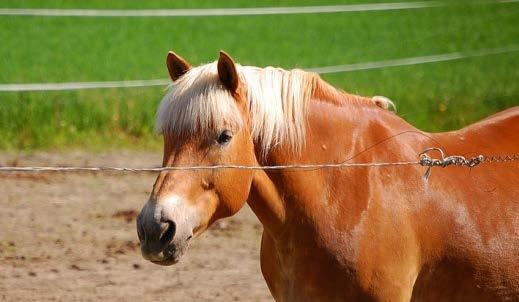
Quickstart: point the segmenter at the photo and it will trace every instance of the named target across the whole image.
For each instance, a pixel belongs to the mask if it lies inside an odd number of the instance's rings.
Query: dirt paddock
[[[49,173],[45,174],[0,174],[0,301],[262,301],[273,301],[260,272],[259,261],[259,249],[262,227],[247,205],[234,217],[219,222],[192,244],[184,259],[176,266],[164,267],[151,264],[141,257],[135,226],[135,217],[146,200],[155,178],[154,174],[75,173],[64,174]],[[157,166],[161,161],[161,153],[114,152],[92,154],[77,151],[64,153],[0,154],[0,165],[39,166],[52,165]]]

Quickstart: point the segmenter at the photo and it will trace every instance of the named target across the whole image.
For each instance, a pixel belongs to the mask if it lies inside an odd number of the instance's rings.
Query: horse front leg
[[[421,252],[419,244],[410,225],[402,223],[397,228],[398,232],[387,232],[387,226],[385,232],[376,232],[375,238],[366,239],[359,252],[357,262],[357,272],[360,285],[363,290],[376,301],[406,302],[411,301],[414,285],[421,269]],[[381,227],[373,224],[374,228]]]
[[[373,301],[396,302],[407,302],[411,301],[414,285],[418,274],[418,270],[416,265],[409,263],[405,265],[399,264],[400,265],[386,263],[381,267],[372,271],[369,282],[364,282],[362,287],[368,296],[372,297]]]

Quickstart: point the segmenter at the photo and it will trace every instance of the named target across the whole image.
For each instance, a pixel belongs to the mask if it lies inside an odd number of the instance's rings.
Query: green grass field
[[[215,60],[220,49],[224,49],[244,65],[295,67],[315,67],[493,48],[519,43],[519,3],[467,5],[459,2],[456,6],[398,11],[268,16],[152,18],[93,18],[0,16],[0,83],[63,82],[151,79],[168,77],[164,63],[167,50],[174,50],[186,58],[194,65]],[[164,92],[164,87],[105,89],[56,92],[0,92],[0,149],[31,149],[73,147],[102,148],[113,147],[158,148],[161,139],[152,132],[155,110]],[[349,92],[365,95],[384,95],[394,100],[402,117],[421,129],[435,131],[455,129],[505,108],[519,104],[519,52],[446,62],[324,75],[324,79]],[[283,6],[329,4],[387,2],[383,1],[215,1],[83,1],[25,1],[3,0],[0,7],[84,8],[165,8]]]

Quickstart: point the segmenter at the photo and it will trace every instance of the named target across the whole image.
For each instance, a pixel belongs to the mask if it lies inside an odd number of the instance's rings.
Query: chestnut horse
[[[485,162],[475,168],[459,167],[435,168],[427,181],[423,177],[425,168],[418,165],[401,166],[295,170],[255,170],[233,169],[165,171],[158,176],[149,199],[138,216],[137,226],[143,257],[157,264],[166,265],[177,263],[188,247],[190,240],[204,232],[215,220],[236,214],[246,201],[264,226],[261,248],[261,270],[275,301],[499,301],[519,300],[519,175],[517,162],[493,163]],[[222,51],[217,62],[193,68],[182,58],[170,51],[166,63],[173,83],[158,109],[156,127],[164,136],[163,167],[207,166],[231,164],[251,166],[353,162],[363,163],[413,161],[427,147],[440,147],[449,154],[466,155],[513,154],[519,152],[519,107],[511,108],[458,131],[430,134],[418,130],[387,109],[391,105],[388,99],[381,97],[367,98],[341,92],[325,82],[316,74],[302,71],[240,66]]]

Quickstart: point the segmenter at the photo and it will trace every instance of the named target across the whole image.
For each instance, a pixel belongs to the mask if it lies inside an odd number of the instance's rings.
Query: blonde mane
[[[269,67],[264,68],[236,65],[239,74],[247,89],[247,100],[246,105],[251,117],[252,134],[255,141],[259,143],[264,154],[274,145],[286,143],[295,151],[299,151],[304,143],[305,134],[306,108],[314,90],[316,75],[300,70],[287,71],[282,69]],[[156,129],[161,133],[180,137],[228,129],[238,130],[243,124],[236,102],[227,89],[220,83],[217,72],[217,63],[212,63],[193,68],[172,84],[169,91],[162,101],[157,112]]]
[[[295,69],[290,71],[271,67],[261,68],[249,66],[242,66],[237,64],[236,68],[247,90],[246,95],[246,104],[250,117],[253,139],[261,148],[262,154],[267,154],[271,147],[280,144],[286,144],[295,152],[299,152],[304,145],[307,108],[308,103],[316,91],[321,91],[324,84],[329,85],[322,81],[317,74]],[[207,64],[193,68],[173,83],[159,106],[156,119],[156,129],[161,133],[176,137],[187,137],[204,133],[218,134],[217,132],[226,129],[237,131],[244,125],[236,102],[232,95],[221,83],[218,77],[217,62]],[[369,99],[370,103],[382,107],[377,101]],[[337,95],[350,96],[337,91]]]

